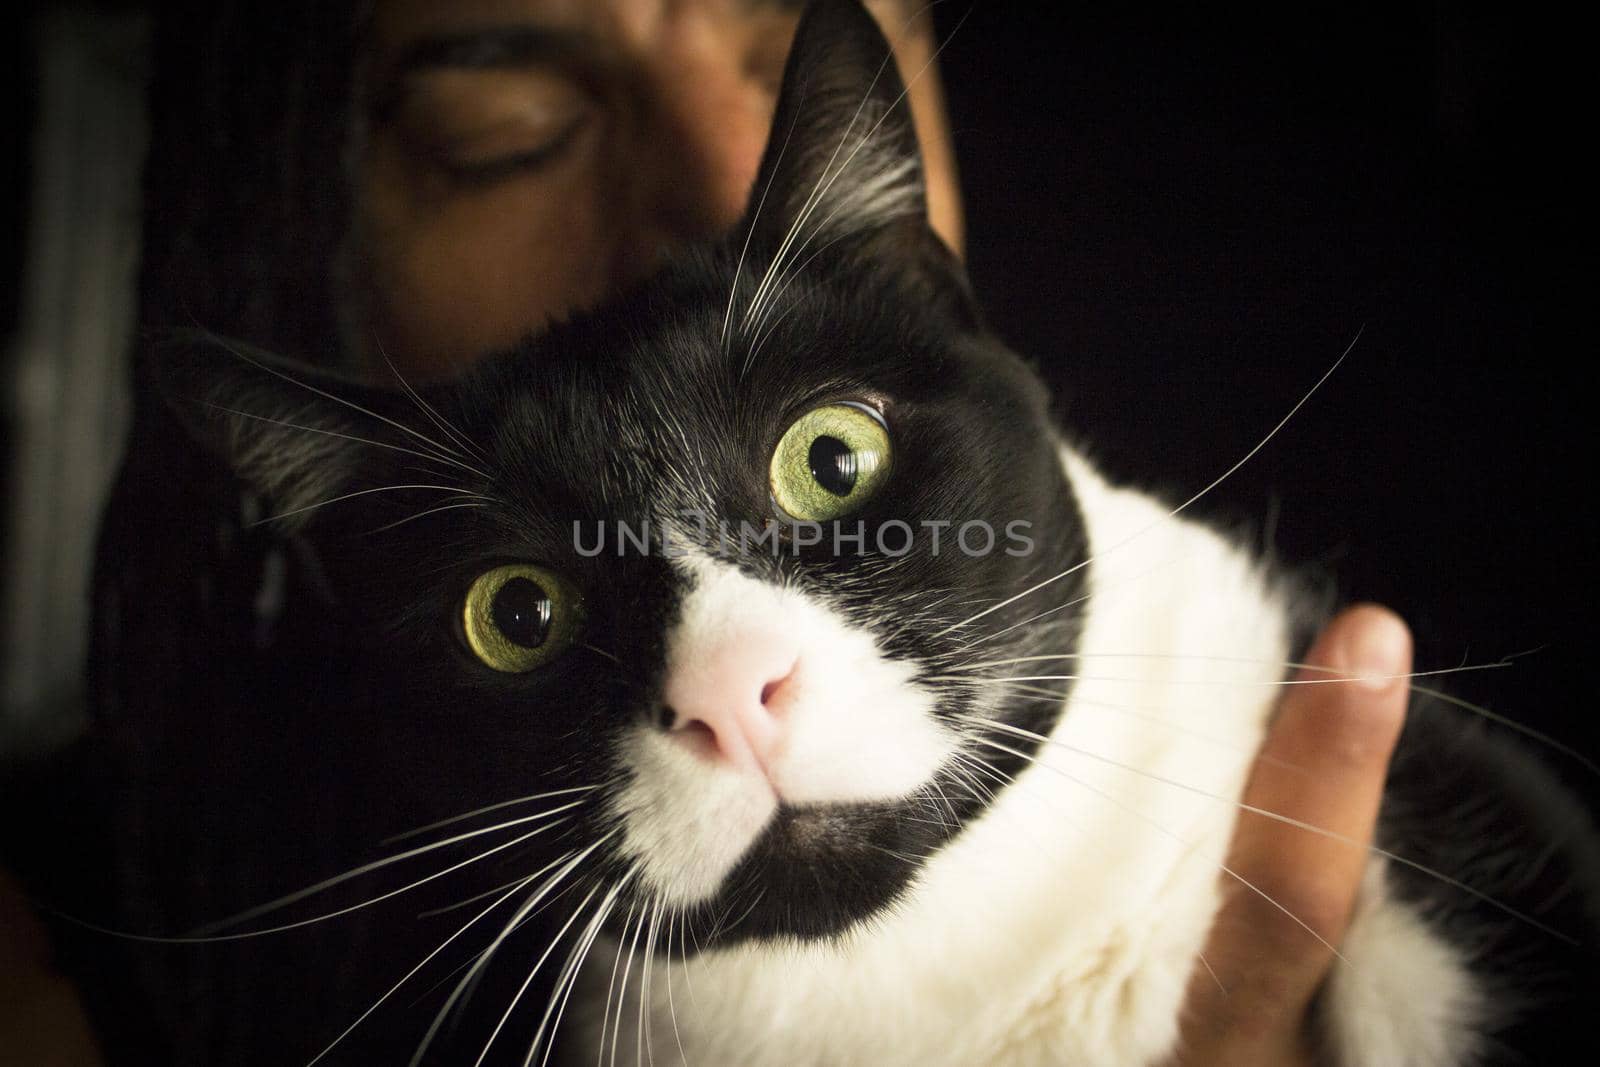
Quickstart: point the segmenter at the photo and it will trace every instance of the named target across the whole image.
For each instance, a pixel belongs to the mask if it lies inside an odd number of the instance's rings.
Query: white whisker
[[[664,901],[657,897],[650,922],[650,931],[645,943],[636,1034],[636,1065],[646,1060],[653,1067],[653,1047],[650,1031],[646,1026],[646,1012],[649,1006],[653,975],[654,952],[659,930]]]
[[[608,1030],[613,996],[616,992],[616,982],[621,969],[622,958],[630,927],[633,921],[638,905],[636,901],[630,901],[628,912],[623,921],[617,940],[617,948],[603,1006],[602,1024],[600,1030],[598,1046],[597,1067],[604,1063],[605,1040]]]
[[[213,339],[236,357],[282,380],[312,393],[378,420],[410,436],[438,453],[437,458],[443,459],[447,456],[455,456],[462,466],[488,480],[488,476],[464,462],[465,458],[457,451],[398,421],[296,378],[245,354],[234,344],[211,333]]]
[[[380,844],[390,844],[416,836],[484,814],[510,806],[577,793],[590,792],[600,787],[594,786],[579,786],[555,790],[502,801],[482,807],[385,838]]]
[[[447,511],[465,508],[481,509],[489,505],[482,501],[466,501],[433,507],[373,529],[366,532],[370,535],[381,533],[429,516]]]
[[[431,462],[440,463],[472,473],[477,473],[474,469],[448,457],[366,437],[298,423],[245,411],[208,401],[199,401],[206,407],[242,418],[274,425],[307,433],[340,439],[413,456]]]
[[[271,515],[258,520],[250,525],[256,526],[307,512],[332,504],[377,493],[411,490],[436,490],[458,494],[462,493],[459,486],[428,484],[399,484],[354,491]]]
[[[351,906],[310,918],[261,930],[228,935],[180,939],[176,939],[177,943],[217,942],[248,939],[300,928],[340,917],[371,906],[417,888],[521,843],[564,823],[569,820],[562,819],[537,828],[510,841],[496,846],[408,884]],[[167,943],[175,943],[170,938]]]
[[[1249,679],[1167,678],[1168,684],[1238,688],[1270,688],[1300,686],[1334,685],[1353,682],[1378,682],[1430,677],[1501,668],[1509,664],[1497,663],[1387,675],[1346,675],[1341,673],[1338,677],[1282,679],[1271,680]],[[1023,682],[1028,683],[1046,681],[1088,681],[1113,684],[1143,684],[1144,678],[1080,674],[1068,674],[992,677],[958,674],[924,675],[925,680],[963,683],[972,685]]]
[[[668,913],[666,939],[666,958],[663,969],[666,977],[667,995],[669,1010],[669,1016],[677,1049],[680,1057],[680,1063],[687,1067],[687,1059],[677,1021],[673,986],[671,957],[672,953],[672,938],[674,926],[680,915],[680,909],[675,907]],[[687,962],[685,957],[685,967]]]
[[[833,153],[822,169],[817,182],[801,207],[776,252],[743,317],[740,329],[747,331],[770,301],[766,297],[767,290],[783,267],[786,258],[791,259],[798,255],[818,232],[822,232],[839,207],[813,231],[790,257],[789,250],[793,242],[839,176],[846,170],[894,110],[902,104],[911,89],[932,66],[971,13],[969,9],[946,40],[940,44],[873,125],[861,138],[844,162],[835,169],[833,165],[849,140],[884,71],[893,63],[893,52],[887,54],[875,73]],[[906,20],[900,31],[901,37],[924,12],[920,10]]]
[[[493,1044],[543,965],[567,931],[578,918],[598,890],[599,886],[593,886],[573,911],[571,915],[552,938],[549,945],[536,961],[490,1034],[472,1067],[481,1067]]]
[[[750,245],[773,182],[779,172],[802,108],[797,107],[778,154],[755,208],[736,265],[721,330],[720,344],[725,353],[728,348],[728,334],[739,283]]]
[[[610,1067],[615,1067],[625,1007],[625,1000],[634,958],[636,954],[640,937],[648,915],[648,904],[641,912],[628,946],[626,960],[624,964],[617,996],[617,1019],[613,1029],[610,1059]]]
[[[994,748],[1055,772],[1082,787],[1092,792],[1151,826],[1160,832],[1183,845],[1188,844],[1173,831],[1101,790],[1053,765],[1036,759],[1008,746],[987,739],[977,738],[979,743]],[[1330,942],[1307,923],[1270,895],[1223,863],[1218,863],[1219,869],[1256,894],[1299,926],[1342,962],[1349,966],[1349,960]]]
[[[557,982],[555,991],[543,1017],[523,1067],[531,1067],[532,1056],[543,1039],[548,1026],[550,1036],[541,1065],[547,1064],[555,1043],[554,1039],[583,965],[599,935],[604,922],[611,912],[620,893],[636,872],[637,867],[614,885],[598,909],[575,949],[575,954],[570,955],[561,978]],[[551,1016],[552,1008],[554,1012],[553,1023]]]
[[[571,859],[521,905],[478,959],[458,983],[437,1013],[410,1061],[409,1067],[416,1067],[421,1061],[443,1021],[463,992],[489,962],[502,944],[543,899],[588,857],[618,831],[612,831],[587,847]]]
[[[489,457],[462,432],[447,420],[412,387],[389,357],[379,339],[378,344],[381,355],[389,369],[404,391],[431,422],[452,441],[481,462],[489,464]]]
[[[937,638],[964,627],[1033,593],[1065,578],[1090,565],[1094,560],[1128,544],[1184,511],[1224,482],[1260,452],[1310,400],[1339,368],[1359,341],[1363,333],[1359,331],[1341,354],[1310,389],[1268,433],[1240,459],[1205,487],[1157,519],[1098,553],[1054,576],[1038,583],[933,635]]]
[[[1225,997],[1229,995],[1227,990],[1203,953],[1196,953],[1199,961]]]
[[[1316,825],[1249,804],[1239,799],[1222,795],[1139,768],[1062,741],[1007,724],[970,716],[960,716],[964,721],[1045,744],[1192,794],[1233,806],[1238,810],[1262,817],[1357,848],[1415,870],[1497,909],[1551,936],[1570,944],[1577,944],[1575,939],[1444,873],[1376,845],[1360,841]],[[1062,773],[1059,768],[988,740],[979,738],[980,743],[993,745],[1022,758]],[[1092,788],[1078,779],[1072,778],[1080,784]]]
[[[239,924],[291,904],[366,873],[473,838],[552,817],[576,807],[582,800],[571,802],[548,810],[495,825],[466,832],[369,863],[228,918],[201,927],[197,935]],[[257,931],[245,936],[255,936],[269,931]]]
[[[307,1067],[313,1067],[338,1045],[366,1019],[447,947],[474,925],[521,889],[539,877],[541,871],[520,880],[491,904],[459,928],[426,956],[365,1010],[354,1021],[320,1052],[307,1063]]]

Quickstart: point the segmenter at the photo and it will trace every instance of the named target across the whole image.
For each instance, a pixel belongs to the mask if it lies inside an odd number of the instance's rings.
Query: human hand
[[[1227,865],[1260,893],[1229,877],[1225,898],[1204,952],[1205,962],[1191,979],[1182,1026],[1180,1065],[1291,1067],[1315,1063],[1309,1011],[1313,997],[1337,959],[1329,946],[1339,945],[1352,912],[1369,854],[1349,841],[1371,844],[1388,765],[1404,719],[1408,688],[1400,676],[1411,671],[1411,638],[1399,617],[1373,604],[1349,608],[1327,626],[1308,655],[1308,664],[1374,680],[1288,687],[1246,788],[1243,803],[1327,830],[1344,841],[1241,810]],[[1301,678],[1324,679],[1337,676],[1320,670],[1301,672]]]

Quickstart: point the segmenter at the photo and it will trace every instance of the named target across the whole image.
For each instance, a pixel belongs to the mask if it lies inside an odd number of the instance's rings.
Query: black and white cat
[[[378,749],[348,771],[392,787],[395,805],[436,818],[527,797],[551,799],[535,814],[496,820],[494,831],[538,851],[458,934],[494,950],[525,922],[545,924],[549,953],[477,960],[533,975],[478,1037],[542,1058],[557,1032],[584,1057],[649,1053],[690,1064],[1155,1064],[1174,1054],[1181,1006],[1224,885],[1219,868],[1237,816],[1235,800],[1308,628],[1318,621],[1294,589],[1228,537],[1176,513],[1169,503],[1107,482],[1051,422],[1046,394],[1028,367],[984,330],[963,274],[926,224],[920,165],[895,66],[874,24],[853,2],[816,4],[802,19],[747,223],[724,244],[679,256],[659,277],[596,312],[486,361],[459,381],[417,394],[309,377],[300,370],[204,342],[171,344],[159,364],[174,411],[267,501],[288,539],[312,559],[341,623],[336,668],[344,680],[381,677],[383,694],[362,728],[383,731]],[[1593,994],[1597,844],[1585,815],[1552,778],[1502,740],[1467,731],[1448,709],[1417,708],[1396,757],[1377,857],[1319,1009],[1331,1063],[1438,1067],[1545,1053]],[[451,781],[418,768],[472,768]]]

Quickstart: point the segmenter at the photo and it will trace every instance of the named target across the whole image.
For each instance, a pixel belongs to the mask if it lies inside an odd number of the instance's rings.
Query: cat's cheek
[[[712,764],[661,731],[642,726],[623,735],[617,756],[631,772],[626,785],[617,793],[612,805],[622,827],[621,857],[638,868],[642,882],[674,905],[692,905],[712,899],[729,873],[757,839],[777,811],[777,798],[768,782],[729,765]]]

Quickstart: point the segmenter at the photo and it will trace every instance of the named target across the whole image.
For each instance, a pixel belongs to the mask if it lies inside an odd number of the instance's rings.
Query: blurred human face
[[[804,3],[776,0],[381,0],[374,14],[364,79],[365,131],[357,156],[358,192],[352,263],[362,346],[381,350],[409,376],[438,377],[571,311],[593,305],[615,288],[649,272],[664,248],[716,235],[735,223],[745,206],[765,144],[787,50]],[[921,0],[882,0],[867,4],[893,44],[925,156],[931,222],[958,252],[963,228],[930,20]]]

